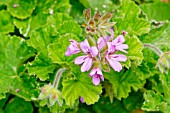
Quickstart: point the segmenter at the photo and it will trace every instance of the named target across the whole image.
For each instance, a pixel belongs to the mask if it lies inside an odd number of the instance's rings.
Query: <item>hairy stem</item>
[[[144,43],[143,46],[149,48],[150,49],[158,55],[159,57],[162,56],[163,52],[157,47],[151,44]]]
[[[67,69],[65,68],[60,68],[57,72],[55,78],[53,82],[53,88],[54,86],[57,90],[58,89],[58,85],[63,72]]]

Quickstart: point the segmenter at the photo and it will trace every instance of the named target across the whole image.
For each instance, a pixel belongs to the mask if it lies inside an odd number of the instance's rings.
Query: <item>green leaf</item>
[[[94,86],[94,84],[92,82],[91,78],[89,78],[87,73],[82,73],[78,71],[79,70],[79,66],[75,66],[74,65],[74,70],[77,67],[77,69],[76,71],[72,70],[74,75],[76,76],[76,79],[64,80],[62,83],[63,87],[62,92],[63,98],[65,99],[66,103],[66,105],[70,106],[70,107],[74,105],[76,100],[78,100],[80,96],[84,98],[84,102],[85,101],[87,105],[93,104],[99,100],[99,96],[102,92],[102,87],[100,85],[96,86]]]
[[[115,24],[119,32],[121,32],[123,30],[127,31],[129,35],[141,35],[149,32],[150,30],[150,25],[149,21],[148,21],[144,18],[139,18],[139,15],[141,12],[140,8],[132,1],[130,0],[122,0],[121,6],[118,9],[117,16],[116,14],[117,18],[112,19],[117,23]]]
[[[125,63],[121,63],[127,68],[128,68],[134,65],[135,66],[137,66],[141,64],[143,59],[143,55],[142,50],[143,50],[143,46],[139,39],[135,36],[129,37],[130,36],[125,36],[125,41],[126,39],[125,43],[127,44],[129,48],[128,49],[128,53],[126,55],[128,59]]]
[[[5,109],[5,113],[33,113],[33,107],[31,103],[32,102],[27,102],[20,98],[16,97],[14,98],[12,98],[6,106]]]
[[[27,67],[29,75],[37,75],[39,79],[43,81],[49,78],[49,75],[47,74],[52,73],[53,73],[53,72],[56,67],[56,65],[52,64],[52,63],[51,59],[47,57],[42,54],[40,54],[36,56],[34,61],[28,64]]]
[[[1,102],[0,107],[1,108],[3,108],[9,97],[9,94],[7,94],[7,96],[5,98],[0,100],[0,104]],[[1,113],[1,112],[0,111],[0,113]]]
[[[140,66],[136,67],[135,67],[132,69],[141,80],[145,80],[151,76],[152,74],[150,70],[149,66],[148,66],[146,61],[143,61]]]
[[[72,33],[78,36],[81,36],[82,32],[82,30],[80,26],[81,25],[76,24],[78,23],[74,21],[67,21],[65,22],[64,22],[59,30],[59,31],[61,34]]]
[[[64,63],[72,61],[70,62],[72,62],[74,57],[73,55],[71,56],[65,56],[65,51],[66,53],[67,48],[70,44],[69,39],[73,39],[79,42],[80,39],[75,35],[73,34],[68,33],[66,34],[61,36],[61,37],[57,39],[56,43],[54,43],[48,46],[49,57],[52,59],[53,63],[57,63],[61,64]]]
[[[39,13],[35,15],[34,15],[29,18],[23,20],[15,18],[13,20],[14,25],[19,29],[20,33],[24,35],[26,37],[30,35],[32,31],[33,31],[38,28],[44,26],[46,24],[48,15],[47,14]]]
[[[49,25],[47,25],[43,27],[38,29],[31,33],[30,38],[27,42],[28,44],[29,45],[35,48],[38,52],[39,53],[41,53],[46,56],[48,55],[47,46],[52,43],[52,41],[57,37],[53,36],[53,35],[51,31],[53,28]]]
[[[155,91],[149,90],[151,91],[146,91],[148,92],[144,93],[144,98],[145,100],[143,104],[142,109],[148,111],[165,111],[166,107],[167,107],[167,103],[164,102],[164,99],[162,95],[158,93],[153,92]]]
[[[35,13],[40,13],[41,12],[45,14],[52,14],[57,12],[68,13],[69,13],[71,6],[69,2],[69,0],[59,0],[55,1],[51,0],[38,0],[37,6],[35,10]]]
[[[164,20],[170,20],[170,14],[169,9],[170,5],[169,3],[159,2],[152,2],[154,3],[149,3],[141,4],[140,7],[141,8],[143,12],[147,14],[149,20],[163,21]],[[160,12],[162,13],[157,13]]]
[[[30,100],[31,98],[36,96],[36,94],[33,94],[37,91],[33,90],[36,87],[32,87],[32,85],[35,84],[35,80],[34,83],[31,82],[27,79],[26,83],[25,81],[18,76],[20,71],[19,72],[20,68],[27,59],[34,55],[34,51],[33,48],[27,46],[26,41],[18,37],[14,36],[12,37],[4,35],[0,35],[1,40],[0,45],[0,58],[1,56],[0,63],[0,70],[4,70],[2,71],[0,71],[0,90],[1,88],[0,93],[5,93],[10,91],[10,92],[15,94],[21,97],[27,99],[25,100]],[[27,82],[32,84],[31,86],[26,86]],[[20,89],[20,93],[15,92],[17,91],[15,90]],[[29,90],[25,90],[28,89],[30,89]],[[31,88],[31,91],[28,91],[30,90]]]
[[[0,11],[0,18],[1,16],[0,21],[0,27],[1,25],[0,29],[0,33],[8,34],[9,32],[13,32],[14,31],[14,27],[12,23],[12,18],[9,13],[10,12],[8,12],[4,10]]]
[[[110,0],[103,0],[99,2],[98,1],[90,0],[79,0],[80,2],[81,3],[82,3],[85,8],[91,8],[93,12],[94,11],[98,11],[96,10],[102,11],[102,13],[104,13],[108,11],[108,10],[112,10],[116,8],[116,5],[113,5],[112,1]]]
[[[152,30],[151,31],[149,34],[141,36],[140,39],[143,43],[150,43],[160,48],[160,49],[167,48],[169,51],[170,49],[170,45],[169,47],[170,41],[170,22],[166,22],[165,24],[158,28],[156,28]]]
[[[131,87],[136,91],[144,85],[142,83],[136,74],[130,69],[125,72],[123,72],[123,71],[119,73],[112,70],[111,69],[110,73],[104,73],[104,77],[110,81],[110,82],[113,86],[115,98],[119,99],[120,101],[122,97],[123,98],[124,98],[128,97],[129,93],[130,91],[131,93]]]
[[[53,27],[52,31],[55,35],[56,31],[58,31],[59,30],[59,28],[60,30],[64,22],[71,20],[73,20],[68,14],[60,13],[55,13],[55,14],[48,16],[47,22],[49,22],[47,23]],[[77,22],[76,25],[77,27]]]
[[[25,19],[31,16],[32,13],[36,6],[36,0],[28,0],[30,1],[24,0],[14,0],[16,1],[13,0],[7,4],[7,9],[10,13],[12,16],[22,19]]]

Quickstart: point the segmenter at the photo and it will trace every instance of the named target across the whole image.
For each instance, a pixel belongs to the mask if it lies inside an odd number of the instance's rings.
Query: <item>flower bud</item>
[[[168,69],[170,69],[170,52],[165,52],[158,60],[156,67],[158,67],[161,72],[164,73],[165,71],[166,75],[168,73]]]
[[[41,92],[39,96],[39,99],[44,99],[49,97],[51,92],[52,86],[50,85],[46,85],[41,88]]]

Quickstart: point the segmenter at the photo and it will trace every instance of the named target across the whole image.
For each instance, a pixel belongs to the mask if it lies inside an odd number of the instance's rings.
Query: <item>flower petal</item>
[[[103,75],[99,75],[102,81],[104,81],[104,79]]]
[[[98,68],[96,70],[98,75],[103,75],[101,70]]]
[[[81,67],[81,72],[83,72],[87,71],[91,68],[92,64],[92,58],[88,57],[86,57],[86,59],[84,61],[83,65]]]
[[[97,47],[94,46],[90,48],[90,52],[92,56],[92,57],[96,57],[97,53],[98,55],[98,51]]]
[[[127,53],[127,51],[123,49],[128,49],[128,45],[126,44],[121,44],[116,46],[116,50],[119,50],[123,52]]]
[[[108,50],[108,54],[111,53],[112,53],[116,50],[116,46],[111,44],[113,43],[111,42],[107,42]]]
[[[92,81],[94,85],[98,85],[100,83],[100,79],[98,75],[97,74],[92,77]]]
[[[87,39],[84,40],[84,41],[80,43],[80,47],[84,53],[88,54],[90,47],[90,46]]]
[[[78,65],[83,63],[88,56],[88,55],[84,56],[81,56],[77,57],[74,61],[74,63]]]
[[[113,29],[110,29],[111,36],[112,40],[114,37],[114,33]]]
[[[110,65],[115,71],[120,72],[122,69],[122,65],[117,61],[111,59],[107,59]]]
[[[116,39],[112,41],[112,45],[122,44],[125,40],[123,35],[119,35]]]
[[[98,71],[94,68],[93,68],[90,73],[89,76],[92,76],[97,73],[95,72]]]
[[[105,43],[104,38],[100,37],[99,39],[98,37],[97,45],[98,43],[98,48],[99,50],[104,47]]]
[[[121,54],[112,54],[114,55],[109,55],[109,59],[111,59],[115,61],[119,61],[124,62],[128,59],[127,58],[125,55]]]
[[[66,56],[71,56],[69,55],[75,54],[80,52],[80,50],[78,46],[78,43],[74,40],[71,39],[70,41],[70,45],[68,47],[66,52],[65,53]]]

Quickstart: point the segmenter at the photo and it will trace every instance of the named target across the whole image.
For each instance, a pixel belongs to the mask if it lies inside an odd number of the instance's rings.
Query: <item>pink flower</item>
[[[112,42],[109,42],[107,43],[108,47],[108,51],[105,57],[106,57],[106,58],[110,65],[115,71],[120,72],[122,69],[122,64],[121,66],[120,62],[124,62],[128,59],[127,58],[125,55],[121,54],[114,54],[114,52],[115,52],[117,48],[116,49],[116,45],[114,45],[113,47]]]
[[[98,43],[98,50],[101,50],[107,43],[110,38],[110,36],[106,36],[105,38],[102,37],[98,38],[97,45]]]
[[[102,72],[99,68],[93,68],[90,73],[89,76],[92,76],[92,81],[94,85],[98,85],[100,82],[100,78],[103,82],[104,80],[104,78]]]
[[[75,54],[80,52],[80,50],[78,46],[78,44],[75,40],[71,39],[70,40],[70,45],[68,47],[66,52],[65,53],[66,56],[71,56],[69,55]]]
[[[97,56],[98,52],[98,51],[97,47],[94,46],[92,47],[91,48],[86,38],[84,41],[80,43],[80,46],[81,50],[87,55],[77,57],[74,62],[74,63],[78,65],[83,63],[83,65],[81,67],[81,72],[83,72],[87,71],[91,68],[92,64],[92,58]]]
[[[122,35],[126,35],[128,33],[124,30],[122,30]]]
[[[127,44],[123,44],[123,42],[125,42],[124,36],[123,35],[119,35],[117,38],[112,41],[112,45],[114,49],[115,47],[115,50],[119,50],[123,52],[127,53],[127,51],[123,49],[128,49],[128,45]]]
[[[79,99],[81,103],[84,103],[84,99],[85,98],[81,97]]]

